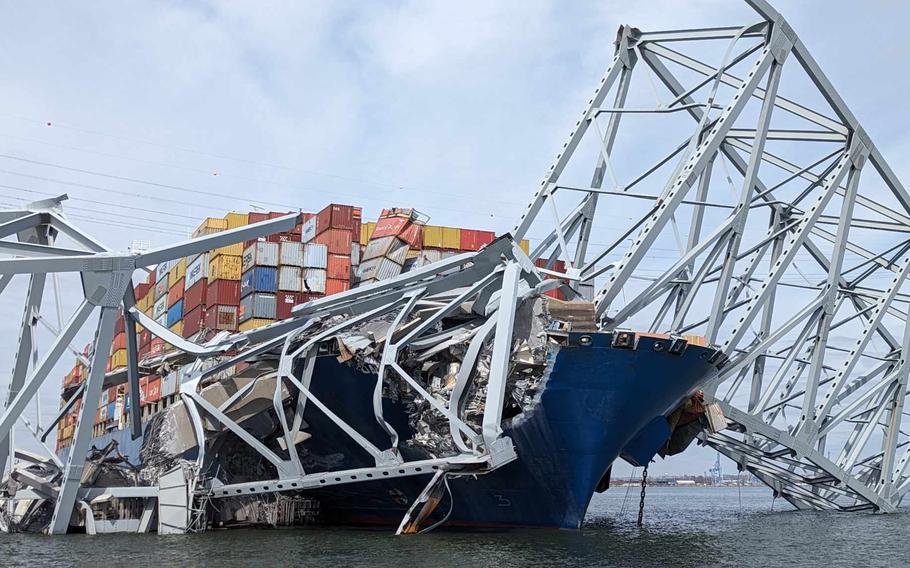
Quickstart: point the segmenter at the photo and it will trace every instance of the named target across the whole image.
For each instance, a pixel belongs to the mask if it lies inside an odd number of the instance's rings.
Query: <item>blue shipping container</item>
[[[168,309],[167,315],[166,324],[169,327],[173,325],[181,320],[183,315],[183,300],[181,299],[176,302],[172,307]]]
[[[243,273],[241,280],[241,298],[255,292],[275,293],[277,290],[277,269],[273,267],[267,267],[257,266]]]
[[[116,404],[117,403],[113,402],[108,405],[108,409],[107,414],[108,420],[114,420],[115,418],[115,408]]]

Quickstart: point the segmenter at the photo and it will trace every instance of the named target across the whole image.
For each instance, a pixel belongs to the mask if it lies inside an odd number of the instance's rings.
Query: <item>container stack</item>
[[[308,271],[304,278],[306,284],[304,293],[330,295],[348,290],[351,284],[352,248],[355,242],[355,235],[359,235],[361,224],[361,210],[350,205],[330,204],[310,219],[305,222],[302,228],[302,242],[325,245],[327,253],[324,286],[320,280],[320,274]]]
[[[380,217],[371,233],[356,274],[357,284],[363,285],[395,277],[403,272],[410,250],[419,251],[422,247],[424,225],[419,221],[415,209],[383,209]]]
[[[328,257],[328,246],[313,242],[306,242],[304,246],[304,255],[302,273],[300,303],[324,296],[326,292],[326,288]]]
[[[183,303],[185,288],[185,277],[188,264],[186,257],[176,261],[168,274],[167,314],[166,319],[166,324],[169,329],[178,335],[183,335]]]
[[[194,284],[201,288],[194,292],[191,299],[194,303],[198,301],[201,308],[199,314],[194,314],[188,330],[184,327],[187,338],[202,331],[208,334],[220,331],[236,331],[238,327],[238,313],[240,298],[240,280],[242,273],[243,242],[232,245],[222,247],[200,255],[198,271],[192,276],[200,280]],[[237,228],[252,222],[250,214],[230,212],[221,220],[224,230]],[[199,329],[194,329],[198,321]]]
[[[238,312],[239,330],[246,331],[267,325],[276,320],[276,294],[278,290],[278,272],[280,248],[280,242],[272,242],[265,240],[253,241],[244,251],[242,261],[242,274],[240,288],[240,304]]]

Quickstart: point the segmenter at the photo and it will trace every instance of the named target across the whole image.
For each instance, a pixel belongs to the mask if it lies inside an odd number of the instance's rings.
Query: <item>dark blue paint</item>
[[[579,528],[596,485],[611,464],[645,426],[670,411],[710,375],[709,349],[691,346],[680,356],[654,349],[659,340],[640,337],[637,350],[611,348],[611,334],[592,334],[592,345],[580,346],[574,334],[570,345],[557,350],[538,405],[505,425],[505,435],[512,437],[519,459],[489,474],[475,478],[455,478],[450,481],[454,506],[448,525],[481,527],[530,526],[565,528]],[[331,524],[395,524],[428,480],[427,476],[396,480],[360,483],[318,492],[324,522]],[[326,357],[318,361],[312,388],[316,396],[340,403],[346,420],[381,448],[388,447],[387,439],[373,419],[369,401],[375,379]],[[309,407],[304,416],[315,436],[304,444],[311,456],[352,455],[333,464],[331,468],[371,466],[373,461],[317,410]],[[385,415],[405,441],[411,435],[401,404],[384,401]],[[402,444],[406,459],[429,457]],[[439,509],[448,509],[448,499]]]
[[[269,292],[273,293],[277,291],[277,269],[273,267],[254,267],[243,273],[241,280],[241,297],[256,292]]]

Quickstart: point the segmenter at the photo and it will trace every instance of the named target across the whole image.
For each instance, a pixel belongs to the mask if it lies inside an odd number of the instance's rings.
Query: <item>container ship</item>
[[[524,527],[580,528],[593,492],[608,489],[612,462],[621,457],[636,465],[646,465],[655,455],[680,452],[702,428],[704,413],[696,389],[715,371],[714,353],[700,338],[597,331],[590,303],[566,302],[561,288],[542,293],[524,324],[546,315],[545,322],[528,337],[530,378],[513,386],[504,413],[504,434],[512,441],[517,459],[484,475],[453,477],[426,518],[449,527],[493,528]],[[316,214],[303,214],[295,230],[225,247],[156,267],[145,282],[134,283],[137,308],[164,327],[198,344],[224,333],[253,331],[291,317],[294,306],[342,293],[354,287],[381,282],[464,252],[478,251],[494,243],[496,235],[489,231],[426,225],[413,209],[384,209],[377,222],[363,222],[359,207],[332,203]],[[108,364],[106,385],[95,418],[92,453],[97,462],[160,471],[157,461],[168,419],[173,423],[186,367],[194,358],[138,327],[141,409],[131,408],[126,382],[126,335],[121,314]],[[428,483],[430,474],[308,490],[289,500],[238,499],[208,512],[201,524],[216,527],[256,524],[397,525]],[[315,373],[332,380],[313,382],[312,395],[337,411],[352,428],[378,446],[387,435],[371,411],[373,384],[365,370],[344,362],[335,349],[318,356]],[[326,413],[309,404],[301,418],[312,436],[299,445],[308,473],[371,467],[373,462],[352,439],[339,431]],[[406,400],[392,392],[383,392],[384,419],[404,442],[401,451],[406,461],[433,459],[449,451]],[[230,212],[222,218],[206,218],[192,234],[195,238],[286,214]],[[97,520],[138,518],[142,511],[132,499],[111,499],[90,505]],[[226,451],[235,483],[256,477],[247,473],[263,466],[236,446]],[[78,400],[57,426],[57,453],[66,458],[82,400]],[[239,362],[207,388],[235,392],[250,366]],[[86,376],[86,367],[78,361],[63,380],[63,401],[69,398]],[[251,418],[244,426],[261,439],[275,438],[275,423]],[[133,436],[129,425],[133,411],[141,414],[143,435]],[[198,450],[188,447],[168,452],[191,456]],[[271,405],[271,390],[261,400]],[[527,255],[528,241],[519,244]]]

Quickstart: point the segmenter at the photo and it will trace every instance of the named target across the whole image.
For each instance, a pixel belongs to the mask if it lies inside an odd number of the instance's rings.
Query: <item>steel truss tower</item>
[[[601,330],[631,329],[704,336],[723,365],[705,389],[707,398],[719,402],[731,426],[701,438],[799,508],[894,511],[910,487],[910,436],[903,430],[910,328],[906,282],[910,266],[910,196],[785,19],[762,0],[746,0],[761,17],[740,27],[654,32],[621,27],[613,60],[511,236],[539,239],[529,258],[509,239],[395,278],[296,307],[294,318],[246,334],[222,335],[203,346],[184,340],[135,309],[130,282],[135,270],[289,228],[299,220],[293,215],[138,254],[115,254],[74,227],[62,212],[59,199],[35,203],[20,211],[0,212],[0,251],[15,256],[0,261],[0,293],[17,273],[30,279],[10,389],[0,416],[0,465],[16,459],[51,464],[60,471],[54,485],[22,494],[54,501],[50,533],[66,532],[75,506],[85,508],[92,495],[169,499],[160,488],[82,488],[80,481],[113,334],[115,310],[125,309],[132,407],[139,409],[136,322],[179,349],[203,359],[239,351],[214,367],[193,366],[179,389],[200,440],[200,466],[206,461],[202,416],[222,424],[275,466],[279,479],[243,484],[193,481],[181,492],[214,498],[353,483],[373,475],[405,476],[437,471],[427,491],[444,476],[474,474],[494,469],[517,457],[500,424],[515,308],[521,299],[559,285],[571,296],[593,301]],[[397,451],[397,435],[390,429],[391,450],[377,448],[308,391],[317,346],[372,317],[391,314],[397,326],[418,309],[424,322],[383,346],[379,376],[405,382],[444,418],[460,455],[426,462],[404,462]],[[197,393],[199,381],[229,365],[269,352],[280,356],[276,385],[290,385],[300,405],[315,404],[375,460],[375,468],[308,474],[291,451],[285,461],[229,417],[226,410],[247,394],[243,389],[217,407]],[[83,401],[67,463],[11,449],[11,430],[72,341],[94,313],[97,317],[88,378],[61,410],[57,420],[81,397]],[[447,406],[422,389],[399,363],[402,349],[431,351],[459,334],[470,340],[458,381],[463,387],[484,344],[493,345],[482,428],[477,432]],[[85,298],[41,355],[34,344],[34,328],[47,320],[41,313],[47,274],[79,272]],[[444,336],[431,333],[433,325],[467,300],[473,300],[483,320]],[[299,424],[275,404],[287,448],[296,446]],[[185,531],[191,522],[186,511],[169,525]],[[325,321],[341,313],[347,318],[325,328]],[[59,235],[75,243],[70,249],[58,245]],[[376,405],[376,421],[384,425],[380,403]],[[134,411],[132,427],[139,432],[139,413]]]

